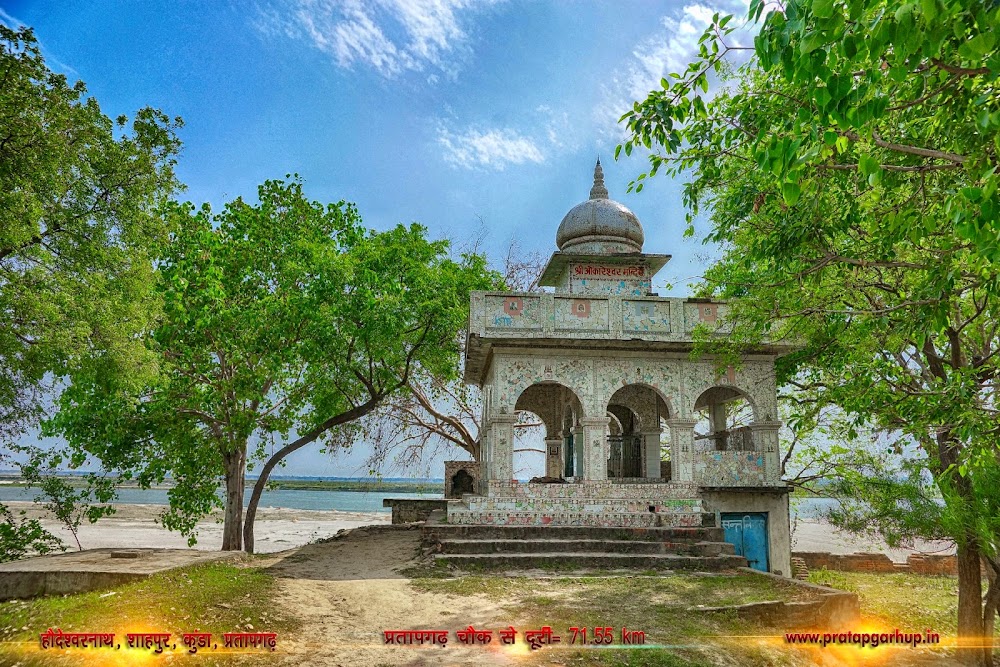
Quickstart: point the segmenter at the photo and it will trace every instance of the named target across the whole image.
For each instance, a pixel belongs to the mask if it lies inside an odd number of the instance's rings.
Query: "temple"
[[[644,231],[635,213],[609,197],[598,160],[589,199],[570,209],[555,232],[557,245],[539,281],[547,292],[477,292],[473,293],[465,362],[465,380],[482,388],[482,454],[472,492],[448,503],[448,525],[507,526],[588,526],[604,528],[720,527],[753,568],[790,576],[790,550],[787,488],[780,479],[774,360],[789,349],[766,344],[747,351],[739,364],[722,369],[712,354],[691,355],[697,329],[725,338],[727,304],[712,300],[659,297],[652,290],[652,278],[670,260],[670,255],[643,253]],[[534,483],[515,481],[513,468],[515,429],[523,412],[534,413],[545,428],[545,479]]]

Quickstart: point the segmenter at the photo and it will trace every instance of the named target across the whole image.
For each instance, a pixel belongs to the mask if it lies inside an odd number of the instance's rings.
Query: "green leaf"
[[[782,195],[785,203],[789,206],[793,206],[799,199],[801,192],[799,185],[794,182],[786,182],[782,184]]]
[[[976,59],[981,58],[990,52],[996,43],[996,39],[994,33],[981,33],[959,46],[959,54],[968,59]]]
[[[814,95],[814,99],[821,109],[825,109],[828,105],[832,98],[828,89],[825,86],[816,88]]]
[[[832,17],[833,13],[833,0],[812,0],[812,10],[816,17],[819,18],[824,19]]]
[[[809,32],[802,40],[800,46],[800,51],[803,55],[808,54],[821,47],[826,43],[826,36],[818,32]]]
[[[859,161],[859,170],[864,176],[868,176],[880,170],[880,165],[877,159],[870,155],[861,155]]]
[[[962,196],[972,203],[978,203],[982,199],[983,193],[979,187],[966,187],[961,189]]]

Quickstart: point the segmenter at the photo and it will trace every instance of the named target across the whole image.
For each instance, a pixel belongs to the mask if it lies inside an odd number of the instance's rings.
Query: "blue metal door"
[[[746,558],[750,567],[765,572],[769,571],[768,552],[767,513],[721,513],[721,519],[725,541],[734,545],[736,553]]]

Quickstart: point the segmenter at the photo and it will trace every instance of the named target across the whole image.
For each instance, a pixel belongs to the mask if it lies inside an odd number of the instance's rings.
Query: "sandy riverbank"
[[[260,553],[270,553],[301,546],[320,538],[331,536],[341,529],[370,525],[383,525],[391,522],[390,514],[386,512],[349,512],[330,510],[319,511],[281,508],[263,508],[259,511],[255,532],[256,550]],[[85,548],[151,547],[156,548],[185,548],[188,544],[183,536],[165,529],[156,523],[156,517],[164,508],[158,505],[123,505],[118,505],[116,514],[98,522],[81,526],[79,539]],[[907,555],[916,551],[931,553],[953,553],[953,548],[945,543],[919,543],[912,549],[892,549],[883,543],[863,539],[837,532],[825,521],[801,518],[793,527],[792,551],[828,552],[841,554],[859,552],[884,552],[894,561],[905,562]],[[46,516],[43,509],[31,502],[6,502],[15,512],[25,509],[29,516],[42,519],[43,525],[61,538],[68,545],[73,545],[73,538],[67,530]],[[197,550],[215,550],[221,547],[222,525],[217,516],[199,523]]]
[[[258,517],[255,528],[255,546],[258,553],[277,552],[306,544],[317,539],[331,536],[341,529],[370,525],[383,525],[391,522],[390,513],[371,512],[316,511],[280,508],[263,508],[258,511]],[[86,523],[80,527],[79,538],[83,548],[149,547],[156,548],[187,548],[186,539],[178,533],[166,530],[156,522],[156,517],[166,508],[158,505],[136,505],[116,504],[116,513],[93,524]],[[46,516],[45,510],[32,502],[5,502],[15,513],[25,509],[30,517],[41,519],[44,526],[70,546],[74,546],[73,536],[57,522]],[[221,514],[198,523],[198,541],[194,548],[201,550],[219,550],[222,542]]]
[[[837,554],[860,553],[883,553],[896,562],[906,562],[907,556],[913,553],[946,554],[954,553],[955,549],[952,543],[919,541],[910,548],[891,548],[882,541],[868,540],[837,531],[828,522],[818,519],[799,519],[792,530],[792,552],[827,552]]]

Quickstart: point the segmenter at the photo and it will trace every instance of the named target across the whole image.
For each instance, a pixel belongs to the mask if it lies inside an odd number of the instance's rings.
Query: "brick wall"
[[[895,563],[884,554],[874,553],[834,554],[827,552],[793,552],[792,556],[803,560],[809,570],[823,569],[856,572],[906,572],[925,575],[958,575],[955,555],[910,554],[906,563]]]
[[[957,558],[953,555],[938,555],[912,554],[907,558],[907,563],[910,571],[917,574],[934,575],[957,575]]]

